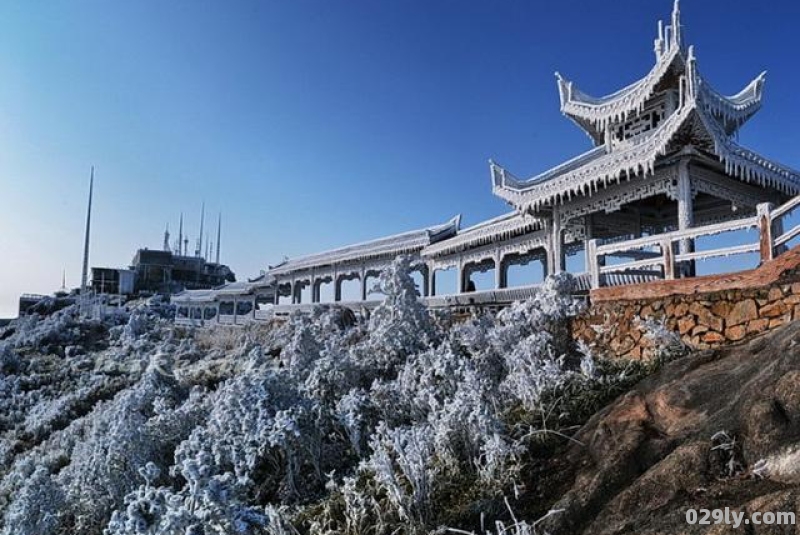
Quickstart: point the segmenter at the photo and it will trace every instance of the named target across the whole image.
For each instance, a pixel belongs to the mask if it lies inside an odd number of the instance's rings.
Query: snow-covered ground
[[[332,308],[293,317],[287,322],[232,330],[192,331],[174,327],[163,311],[143,306],[101,320],[80,320],[73,306],[45,318],[27,317],[0,329],[0,520],[2,535],[93,534],[174,534],[283,533],[346,534],[430,533],[443,525],[477,531],[503,517],[508,533],[535,533],[534,519],[510,521],[508,509],[524,491],[526,457],[532,443],[568,441],[575,425],[646,372],[646,365],[618,365],[593,359],[588,348],[573,346],[566,322],[581,306],[569,296],[570,276],[549,279],[537,297],[496,314],[454,324],[446,315],[433,317],[418,303],[407,259],[400,258],[379,280],[386,301],[368,318],[356,318],[347,310]]]

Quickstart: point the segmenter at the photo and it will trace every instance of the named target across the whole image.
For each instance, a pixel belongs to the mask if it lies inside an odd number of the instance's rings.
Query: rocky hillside
[[[551,518],[549,528],[552,533],[620,534],[741,533],[757,534],[798,533],[799,527],[757,526],[739,527],[686,525],[686,509],[730,509],[748,512],[785,511],[800,512],[800,323],[796,322],[742,345],[692,353],[669,363],[594,416],[573,437],[582,444],[574,444],[554,463],[558,492],[548,496],[554,499],[553,508],[565,511]]]

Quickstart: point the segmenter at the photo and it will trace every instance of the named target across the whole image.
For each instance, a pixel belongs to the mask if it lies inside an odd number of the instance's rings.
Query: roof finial
[[[665,43],[664,36],[664,28],[663,21],[659,19],[658,24],[658,34],[656,39],[654,43],[654,48],[657,60],[660,59],[664,52],[664,47]]]
[[[682,35],[681,37],[682,32],[680,20],[680,0],[675,0],[672,15],[672,37],[676,46],[681,46]]]
[[[562,107],[567,102],[571,100],[572,86],[571,82],[567,81],[560,73],[556,71],[555,75],[557,79],[557,83]]]

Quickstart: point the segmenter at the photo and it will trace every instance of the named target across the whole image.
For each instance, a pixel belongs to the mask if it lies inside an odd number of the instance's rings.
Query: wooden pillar
[[[559,207],[554,205],[552,211],[552,216],[550,221],[549,230],[548,265],[548,275],[563,272],[564,268],[563,241]]]
[[[661,247],[663,259],[664,276],[666,280],[671,280],[675,278],[675,266],[671,240],[667,239],[661,242]]]
[[[501,263],[502,261],[501,256],[499,251],[497,251],[494,256],[495,274],[495,289],[502,289],[505,285],[503,280],[502,267]]]
[[[422,276],[422,297],[428,297],[430,289],[429,280],[429,276],[428,272],[429,270],[427,265],[422,265],[420,268],[420,272]]]
[[[430,264],[428,271],[428,275],[429,279],[428,288],[429,292],[428,296],[431,297],[436,295],[436,291],[435,276],[436,271],[434,266]]]
[[[236,296],[234,296],[233,301],[233,325],[237,324],[238,301],[237,300]]]
[[[596,249],[598,245],[598,239],[591,239],[587,241],[585,251],[587,263],[587,271],[590,275],[591,284],[591,288],[599,288],[601,283],[600,270],[600,264],[598,261]]]
[[[773,206],[771,203],[761,203],[757,205],[757,216],[759,228],[759,237],[761,262],[763,263],[771,260],[775,257],[775,252],[771,213]]]
[[[463,261],[460,257],[459,259],[457,269],[457,280],[458,278],[457,287],[457,294],[461,294],[465,292],[466,287],[465,280],[465,271]]]
[[[592,272],[592,265],[596,262],[591,258],[590,249],[590,243],[594,237],[593,234],[592,219],[591,214],[584,217],[584,246],[585,266],[585,270],[588,274]]]
[[[366,272],[362,272],[362,275],[360,279],[361,285],[361,300],[366,302],[367,298],[366,274]]]
[[[678,201],[678,231],[687,230],[694,225],[693,212],[693,203],[691,182],[691,178],[689,170],[689,163],[687,159],[682,159],[678,164],[678,173],[677,190],[676,194]],[[690,239],[682,239],[679,243],[679,254],[686,254],[694,251],[694,240]],[[681,271],[682,276],[693,276],[695,272],[694,266],[694,262],[687,262],[682,264]]]
[[[334,290],[334,301],[339,303],[342,299],[342,287],[343,277],[338,276],[333,280]]]

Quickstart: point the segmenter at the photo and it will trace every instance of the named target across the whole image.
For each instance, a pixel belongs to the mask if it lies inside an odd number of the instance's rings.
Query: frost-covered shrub
[[[487,314],[458,323],[451,318],[433,317],[417,298],[409,258],[398,258],[378,281],[386,300],[366,319],[336,305],[315,307],[311,314],[296,314],[286,322],[235,329],[195,330],[173,327],[161,305],[133,305],[133,310],[99,320],[82,320],[73,309],[21,320],[0,347],[0,524],[3,534],[80,532],[87,535],[269,533],[355,534],[426,533],[436,527],[454,501],[497,503],[523,473],[533,437],[553,434],[561,441],[569,439],[567,426],[580,421],[644,374],[647,366],[594,360],[589,349],[573,345],[567,321],[581,307],[570,295],[570,276],[550,277],[535,296],[493,315]],[[513,527],[518,530],[534,527],[520,520]]]
[[[5,527],[1,535],[39,535],[56,534],[59,523],[59,516],[63,514],[64,496],[62,489],[54,481],[46,467],[39,466],[33,472],[20,489],[18,495],[9,508],[5,516]]]
[[[687,347],[680,336],[677,332],[667,327],[665,318],[652,317],[643,319],[637,316],[633,320],[643,332],[642,335],[649,343],[652,348],[652,357],[656,359],[670,359],[686,353]]]
[[[170,488],[153,486],[161,473],[153,463],[149,463],[139,471],[147,482],[126,497],[124,509],[115,511],[104,533],[108,535],[227,535],[233,533],[252,534],[265,533],[264,528],[267,524],[267,517],[257,509],[244,505],[237,499],[235,486],[231,484],[229,475],[208,477],[201,469],[186,468],[185,473],[189,490],[178,493],[173,492]]]
[[[166,402],[177,408],[185,396],[173,378],[166,373],[161,363],[153,362],[138,383],[118,396],[111,402],[102,404],[97,410],[82,440],[73,450],[71,463],[60,472],[57,479],[65,488],[66,500],[75,511],[77,528],[84,530],[96,525],[109,515],[115,504],[122,503],[124,496],[138,485],[138,469],[151,461],[165,465],[175,445],[173,441],[182,439],[205,410],[196,397],[189,397],[190,409],[177,410],[171,415],[156,412],[157,407],[163,407]]]
[[[410,275],[411,267],[411,257],[400,256],[386,269],[382,271],[375,289],[385,296],[384,301],[372,313],[369,324],[370,350],[364,357],[371,360],[372,365],[385,369],[395,365],[401,359],[415,352],[429,347],[436,339],[433,321],[425,306],[418,300],[415,282]]]
[[[19,357],[12,350],[7,343],[0,342],[0,377],[6,375],[11,375],[17,373],[21,367],[21,363]]]

